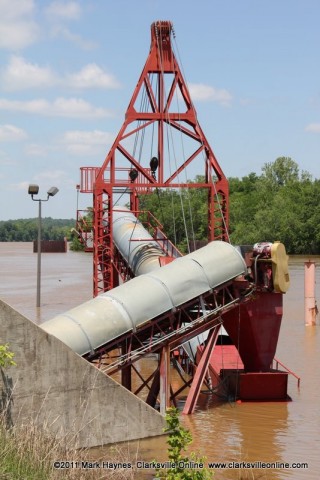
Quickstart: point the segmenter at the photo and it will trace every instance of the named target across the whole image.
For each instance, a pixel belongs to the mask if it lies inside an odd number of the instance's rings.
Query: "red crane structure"
[[[126,328],[101,340],[96,331],[100,329],[103,335],[110,326],[97,326],[96,314],[105,315],[105,305],[100,313],[99,302],[102,294],[118,304],[124,318],[132,320],[127,308],[117,292],[126,290],[119,282],[119,278],[125,282],[135,276],[137,271],[130,261],[132,244],[136,241],[142,253],[147,242],[157,249],[156,267],[165,265],[181,255],[175,245],[169,241],[158,221],[147,211],[147,229],[137,227],[136,217],[145,218],[146,213],[141,210],[143,196],[164,190],[177,192],[201,189],[206,190],[208,241],[223,240],[215,243],[235,250],[229,243],[228,229],[229,215],[228,182],[199,124],[186,82],[179,67],[173,48],[174,32],[170,21],[156,21],[151,26],[151,45],[148,57],[126,112],[123,124],[101,167],[82,167],[79,191],[93,194],[93,218],[78,216],[78,233],[85,241],[92,240],[94,270],[92,315],[87,320],[88,306],[53,321],[52,332],[71,345],[76,335],[90,345],[78,352],[90,361],[97,361],[102,365],[104,356],[117,349],[121,352],[120,359],[107,368],[108,373],[121,370],[122,384],[131,390],[131,368],[136,360],[149,353],[159,354],[159,365],[151,377],[143,380],[143,384],[135,393],[152,381],[147,402],[155,406],[159,390],[163,400],[159,403],[167,407],[179,392],[171,395],[169,389],[169,369],[171,352],[204,332],[209,332],[207,340],[193,378],[185,386],[191,386],[183,413],[193,412],[203,382],[211,364],[214,380],[229,386],[235,397],[250,400],[287,399],[287,372],[272,369],[281,324],[283,295],[289,287],[287,259],[284,246],[278,242],[272,244],[264,242],[251,247],[239,247],[235,257],[240,257],[248,273],[226,278],[222,283],[204,290],[205,294],[195,295],[167,310],[154,310],[154,316],[146,320],[147,306],[131,330]],[[134,289],[141,284],[135,278],[131,282],[130,294],[122,294],[134,311],[138,302],[135,295],[143,297],[144,293]],[[228,346],[235,362],[218,364],[214,359],[213,351],[227,351]],[[209,271],[219,273],[230,266],[230,258],[221,257]],[[221,324],[223,324],[232,345],[216,346]],[[188,276],[188,286],[193,292],[194,278],[189,278],[190,272],[174,273],[175,281],[182,284]],[[64,334],[63,327],[73,316],[74,335]],[[189,182],[187,169],[196,162],[196,181]],[[129,210],[116,204],[125,194],[128,198]],[[149,238],[134,237],[133,233],[136,228]],[[167,296],[171,295],[170,288],[164,286]],[[124,221],[119,228],[119,212]],[[170,264],[161,271],[172,271]],[[90,342],[98,338],[97,346]],[[164,282],[158,279],[157,286]]]
[[[228,182],[199,124],[186,82],[182,74],[172,47],[171,39],[174,33],[172,23],[168,21],[155,21],[151,27],[151,49],[126,112],[124,122],[101,168],[87,167],[81,168],[81,192],[92,192],[94,217],[93,224],[94,237],[93,242],[94,270],[94,296],[111,289],[118,284],[118,277],[121,261],[113,243],[112,220],[112,208],[114,204],[114,196],[116,192],[128,193],[130,197],[130,209],[138,215],[139,209],[139,195],[152,192],[159,189],[206,188],[208,203],[208,240],[220,239],[228,242]],[[203,173],[204,180],[200,183],[189,183],[186,175],[187,167],[197,161],[197,174]],[[174,151],[173,143],[182,145],[179,151]]]

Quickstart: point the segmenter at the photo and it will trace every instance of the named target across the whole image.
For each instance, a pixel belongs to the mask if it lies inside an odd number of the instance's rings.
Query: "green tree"
[[[267,181],[270,186],[274,186],[279,187],[287,185],[291,182],[297,182],[299,179],[299,167],[297,163],[289,157],[278,157],[274,162],[270,162],[265,164],[262,169],[263,176]]]
[[[319,224],[320,220],[319,199],[319,181],[312,181],[312,176],[307,172],[300,173],[297,163],[287,157],[280,157],[272,164],[266,164],[263,169],[263,174],[261,178],[261,201],[253,220],[260,237],[270,241],[279,240],[285,244],[288,253],[297,254],[309,254],[319,252]]]
[[[178,191],[170,189],[153,191],[153,193],[141,196],[140,201],[140,206],[141,210],[150,211],[163,226],[163,230],[167,237],[185,254],[188,250],[187,242],[191,243],[195,240],[202,240],[206,231],[207,211],[204,191],[196,188],[185,188]]]
[[[9,367],[10,366],[16,366],[16,362],[13,360],[14,356],[14,353],[9,350],[9,344],[4,344],[6,345],[0,345],[0,368],[4,369]]]
[[[262,241],[272,241],[279,240],[285,244],[288,253],[295,254],[312,254],[320,253],[320,180],[314,180],[308,172],[300,171],[297,163],[289,157],[279,157],[273,162],[266,163],[263,167],[261,175],[252,172],[241,178],[233,177],[229,178],[230,198],[230,239],[233,244],[252,244]],[[187,253],[187,239],[207,241],[207,192],[203,189],[192,188],[179,191],[163,190],[141,197],[141,207],[152,212],[163,224],[163,230],[173,243],[177,245],[183,253]],[[201,177],[196,177],[193,183],[201,182]]]
[[[253,219],[258,210],[261,199],[261,179],[253,172],[241,179],[237,178],[231,178],[229,182],[230,192],[230,232],[231,242],[235,244],[251,244],[256,242],[256,228],[254,224]]]
[[[195,453],[191,453],[190,456],[185,455],[186,448],[192,443],[192,437],[191,433],[180,425],[179,412],[177,408],[168,408],[166,415],[167,428],[165,430],[168,434],[168,456],[171,466],[165,471],[159,470],[157,471],[156,478],[168,480],[210,480],[213,476],[213,472],[211,472],[204,466],[205,458],[203,457],[198,457]],[[199,469],[188,465],[201,465]]]

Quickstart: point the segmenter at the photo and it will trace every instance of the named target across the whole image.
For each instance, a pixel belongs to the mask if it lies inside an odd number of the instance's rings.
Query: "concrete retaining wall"
[[[32,420],[41,425],[45,423],[50,427],[53,433],[63,436],[73,437],[76,447],[87,447],[153,436],[162,434],[165,421],[161,415],[119,384],[98,370],[59,340],[47,333],[7,304],[0,300],[0,344],[9,343],[9,349],[15,353],[16,367],[10,367],[0,374],[0,406],[8,402],[7,419],[8,424],[24,423]]]

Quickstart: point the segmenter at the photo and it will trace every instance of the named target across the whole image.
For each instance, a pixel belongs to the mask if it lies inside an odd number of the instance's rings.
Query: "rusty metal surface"
[[[62,240],[42,240],[41,243],[41,253],[66,253],[68,249],[68,244],[66,239]],[[36,239],[33,243],[33,253],[37,253],[38,251],[38,243]]]

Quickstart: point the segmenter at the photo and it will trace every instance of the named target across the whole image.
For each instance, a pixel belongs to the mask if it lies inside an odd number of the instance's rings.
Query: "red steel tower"
[[[112,220],[112,208],[115,202],[115,194],[121,192],[129,195],[130,209],[137,214],[139,210],[139,195],[151,193],[157,189],[203,188],[207,190],[208,210],[208,240],[220,239],[228,242],[228,183],[199,124],[186,82],[183,76],[173,49],[174,33],[172,23],[168,21],[156,21],[151,26],[151,45],[149,54],[126,112],[123,124],[101,168],[83,167],[81,171],[81,192],[93,192],[93,218],[94,296],[116,287],[118,280],[115,257],[117,253],[113,243]],[[196,173],[202,175],[203,180],[199,183],[188,182],[187,167],[196,161]]]

